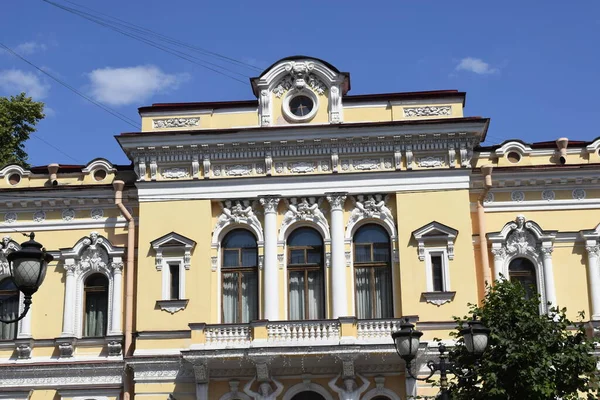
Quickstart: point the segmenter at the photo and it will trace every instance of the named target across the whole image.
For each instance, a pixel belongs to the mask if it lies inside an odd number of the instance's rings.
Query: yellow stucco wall
[[[189,201],[159,202],[140,203],[140,217],[138,251],[137,286],[145,289],[136,292],[136,327],[137,331],[168,330],[188,330],[189,322],[212,322],[211,308],[215,303],[214,297],[209,295],[211,291],[211,270],[210,247],[212,230],[210,201],[202,200]],[[151,247],[150,242],[171,232],[175,232],[196,241],[196,245],[191,255],[191,268],[185,271],[185,294],[189,302],[185,309],[173,314],[161,310],[156,305],[156,301],[162,299],[162,271],[157,271],[155,264],[155,252]]]
[[[402,287],[401,300],[401,309],[396,311],[396,316],[407,315],[418,315],[421,321],[450,321],[454,315],[463,315],[466,310],[466,304],[476,302],[477,298],[474,256],[472,241],[472,229],[470,217],[469,194],[468,190],[427,192],[427,196],[420,193],[397,193],[396,198],[400,267],[400,283]],[[459,231],[454,248],[454,260],[449,260],[451,290],[457,292],[454,300],[439,307],[425,302],[421,297],[421,292],[427,292],[425,270],[425,261],[420,261],[417,255],[417,244],[412,237],[411,232],[435,220]],[[411,212],[416,209],[427,210],[427,212]]]

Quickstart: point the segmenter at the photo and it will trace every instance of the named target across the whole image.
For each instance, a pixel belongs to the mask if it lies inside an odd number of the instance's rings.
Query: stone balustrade
[[[359,320],[353,317],[344,317],[337,319],[301,321],[276,321],[272,322],[265,320],[244,324],[189,324],[192,331],[192,347],[197,348],[225,349],[229,348],[293,346],[321,346],[343,344],[392,344],[391,333],[400,329],[401,319],[381,319]]]

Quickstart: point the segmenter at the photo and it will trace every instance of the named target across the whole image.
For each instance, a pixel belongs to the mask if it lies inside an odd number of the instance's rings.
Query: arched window
[[[359,319],[379,318],[393,318],[392,280],[391,270],[390,237],[384,228],[376,224],[367,224],[358,229],[354,235],[354,257],[356,312]]]
[[[85,316],[84,317],[83,336],[88,337],[96,337],[105,336],[107,331],[108,317],[108,288],[109,284],[108,279],[104,274],[96,273],[91,275],[85,280],[84,287]]]
[[[287,241],[288,254],[287,271],[288,269],[289,292],[288,300],[289,306],[289,319],[293,320],[316,319],[323,319],[325,315],[324,293],[323,254],[323,239],[315,229],[303,227],[295,230],[290,234]]]
[[[19,301],[20,295],[18,290],[10,278],[6,278],[0,282],[0,315],[3,319],[10,320],[18,317],[19,309]],[[17,335],[18,323],[5,324],[0,322],[0,339],[5,340],[11,340],[15,339]]]
[[[321,394],[311,391],[305,391],[297,394],[293,396],[291,400],[325,400],[325,399]]]
[[[528,258],[514,258],[509,265],[509,276],[511,281],[516,282],[520,282],[524,288],[526,293],[526,298],[529,299],[538,295],[537,283],[535,266],[533,264]]]
[[[258,318],[258,276],[257,271],[258,257],[257,242],[255,236],[246,229],[236,229],[227,234],[222,242],[222,323],[246,323]]]

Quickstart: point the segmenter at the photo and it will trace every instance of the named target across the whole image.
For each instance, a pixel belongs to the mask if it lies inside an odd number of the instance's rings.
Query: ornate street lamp
[[[53,260],[53,256],[46,252],[42,245],[34,240],[36,234],[30,233],[29,240],[21,244],[21,249],[8,254],[7,258],[9,265],[10,277],[17,288],[24,296],[24,308],[22,313],[16,319],[10,320],[6,320],[0,319],[0,322],[7,323],[13,323],[23,319],[29,310],[32,302],[31,297],[39,288],[45,277],[48,263]]]
[[[416,357],[420,343],[420,339],[423,333],[414,329],[414,325],[406,318],[404,322],[400,325],[400,330],[392,334],[397,353],[406,362],[406,370],[411,377],[418,380],[428,380],[434,375],[436,371],[440,371],[440,385],[441,391],[439,399],[444,400],[449,400],[447,373],[449,372],[461,378],[468,378],[474,376],[476,371],[469,369],[466,373],[460,369],[452,362],[448,360],[447,349],[445,345],[440,342],[438,349],[440,354],[438,363],[431,360],[427,361],[427,367],[431,370],[426,378],[419,378],[411,372],[411,362]],[[477,359],[481,357],[488,345],[490,329],[486,328],[479,320],[474,319],[467,322],[467,326],[459,332],[463,337],[467,351]]]

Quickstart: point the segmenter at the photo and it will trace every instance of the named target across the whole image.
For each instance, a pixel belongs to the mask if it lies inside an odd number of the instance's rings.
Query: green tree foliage
[[[450,388],[452,400],[504,400],[509,399],[548,400],[560,398],[564,400],[582,398],[599,399],[595,383],[596,358],[592,353],[595,345],[587,337],[583,322],[574,323],[565,316],[566,309],[552,309],[548,315],[539,313],[540,298],[525,299],[525,289],[518,283],[502,280],[488,290],[481,307],[470,305],[471,312],[478,316],[491,331],[489,346],[476,368],[477,378],[469,379],[453,379]],[[458,333],[454,333],[458,345],[450,352],[450,360],[454,360],[459,368],[467,369],[476,362],[465,349],[464,340]],[[460,319],[456,318],[460,330],[463,324]],[[580,313],[581,320],[585,317]]]
[[[34,101],[24,93],[22,93],[16,96],[6,97],[0,97],[0,166],[11,164],[18,164],[24,167],[28,167],[27,159],[28,157],[24,147],[24,143],[35,130],[35,127],[39,121],[45,117],[43,111],[44,107],[44,103]]]

